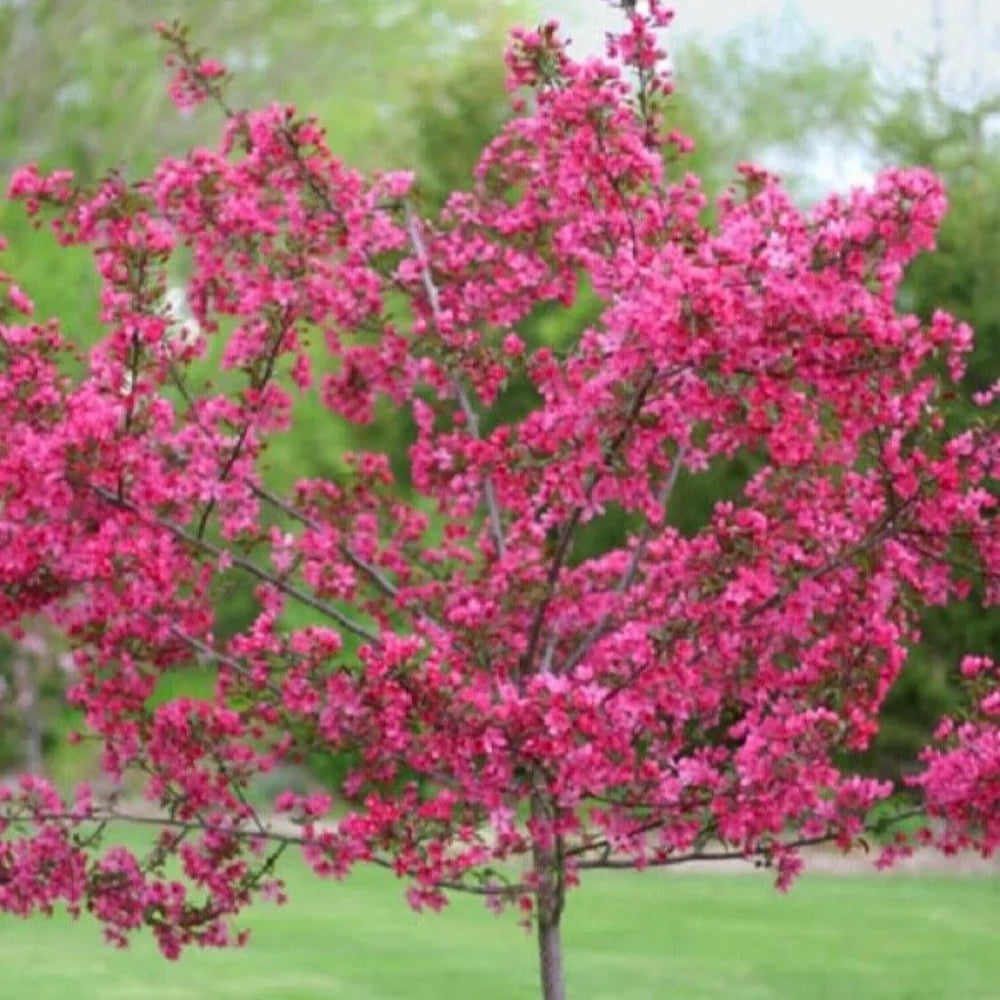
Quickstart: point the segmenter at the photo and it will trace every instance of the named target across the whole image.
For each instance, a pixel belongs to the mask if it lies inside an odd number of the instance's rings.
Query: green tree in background
[[[765,21],[753,29],[712,42],[692,41],[673,52],[678,94],[671,101],[678,128],[695,138],[694,153],[683,161],[683,168],[701,176],[708,191],[717,194],[732,182],[738,161],[752,159],[778,166],[796,195],[808,201],[819,191],[811,171],[816,159],[826,151],[864,143],[867,133],[869,116],[877,91],[874,69],[866,52],[838,50],[804,29],[791,33]]]
[[[271,100],[306,105],[326,123],[343,155],[357,165],[394,165],[385,159],[401,149],[396,140],[406,123],[403,112],[416,83],[446,77],[455,61],[481,46],[489,46],[495,58],[508,28],[532,13],[521,0],[225,0],[208,5],[196,0],[91,0],[81,5],[55,0],[4,0],[0,5],[0,51],[5,59],[0,75],[0,165],[6,170],[17,159],[57,160],[87,176],[106,165],[106,150],[112,149],[138,172],[146,169],[164,154],[211,136],[211,115],[176,116],[155,67],[162,56],[151,28],[156,21],[198,21],[198,41],[236,72],[232,100],[245,105]]]
[[[527,16],[526,4],[512,0],[323,0],[231,0],[206,7],[195,0],[123,3],[104,0],[78,5],[40,0],[0,1],[0,50],[6,58],[0,77],[0,165],[37,158],[45,167],[69,167],[87,181],[110,148],[122,156],[125,175],[142,173],[167,153],[178,153],[215,135],[218,115],[210,109],[187,116],[178,115],[168,100],[152,25],[157,20],[198,16],[198,42],[234,70],[233,102],[247,107],[274,99],[308,108],[328,127],[333,147],[353,166],[415,167],[432,187],[453,180],[455,155],[463,163],[495,127],[505,101],[500,56],[509,26]],[[59,253],[49,233],[32,234],[22,215],[7,208],[0,222],[20,254],[19,269],[43,314],[60,315],[84,342],[97,322],[96,283],[87,255]],[[338,450],[303,433],[282,444],[274,463],[311,474],[331,472],[329,463]],[[450,115],[452,134],[426,136],[412,106],[448,107],[470,86],[478,131]],[[358,445],[386,444],[361,433]]]
[[[948,183],[950,208],[939,235],[935,265],[926,260],[915,261],[907,282],[908,307],[924,316],[936,307],[952,311],[970,323],[977,332],[977,341],[970,367],[971,389],[983,390],[1000,376],[1000,158],[1000,92],[984,94],[967,108],[949,101],[942,92],[932,60],[922,80],[893,94],[875,121],[872,135],[879,160],[923,164],[933,167]]]

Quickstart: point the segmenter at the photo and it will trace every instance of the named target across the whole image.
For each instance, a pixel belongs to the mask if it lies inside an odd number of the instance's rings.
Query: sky
[[[1000,0],[672,0],[675,13],[675,21],[665,38],[666,50],[690,37],[709,44],[713,38],[743,33],[751,45],[756,29],[766,26],[780,39],[820,34],[833,49],[868,47],[884,80],[896,84],[913,76],[927,56],[937,48],[942,54],[941,72],[942,90],[957,105],[971,105],[986,92],[1000,90]],[[605,33],[619,25],[621,17],[606,0],[538,0],[543,16],[557,18],[573,41],[589,53],[600,52]],[[866,182],[872,171],[862,150],[847,154],[841,148],[835,161],[820,154],[811,172],[822,187],[837,179],[836,188]]]
[[[834,46],[870,45],[879,63],[892,76],[910,72],[921,54],[930,52],[938,39],[944,54],[944,80],[958,97],[1000,84],[1000,0],[673,0],[676,19],[667,40],[696,36],[706,39],[732,33],[766,20],[790,32],[810,29],[822,35]],[[599,49],[604,33],[621,19],[605,0],[539,0],[544,16],[554,16],[566,26],[570,35],[591,51]]]

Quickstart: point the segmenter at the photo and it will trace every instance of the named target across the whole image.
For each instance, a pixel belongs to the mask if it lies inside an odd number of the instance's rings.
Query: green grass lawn
[[[571,895],[565,921],[570,1000],[996,1000],[1000,1000],[1000,878],[891,875],[805,876],[788,897],[776,895],[767,876],[681,873],[595,875]],[[0,919],[0,997],[39,1000],[341,1000],[512,1000],[537,997],[534,942],[510,915],[493,917],[474,899],[462,898],[442,914],[414,915],[403,902],[399,885],[383,873],[364,870],[342,884],[312,881],[301,867],[287,871],[293,901],[287,907],[259,906],[247,918],[255,936],[244,951],[191,953],[176,963],[165,963],[145,937],[124,953],[104,946],[93,922]]]

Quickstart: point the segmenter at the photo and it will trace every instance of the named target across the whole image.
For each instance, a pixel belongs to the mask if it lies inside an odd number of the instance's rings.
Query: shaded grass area
[[[806,876],[787,898],[775,894],[768,876],[703,873],[617,874],[594,875],[570,896],[566,920],[568,987],[575,1000],[1000,1000],[1000,878],[900,875]],[[232,997],[241,1000],[431,1000],[537,998],[534,941],[509,914],[496,918],[475,899],[460,898],[442,914],[412,914],[402,899],[401,886],[384,872],[363,870],[344,883],[318,882],[296,863],[286,870],[292,901],[287,907],[260,905],[246,918],[255,933],[246,950],[189,953],[176,964],[163,961],[147,937],[123,953],[102,945],[98,928],[90,921],[0,918],[1,996],[54,1000],[182,1000]]]

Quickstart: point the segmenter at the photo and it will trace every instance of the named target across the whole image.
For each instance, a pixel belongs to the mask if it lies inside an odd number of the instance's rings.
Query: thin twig
[[[253,390],[262,391],[273,376],[281,346],[290,324],[283,311],[276,333],[270,342],[265,360],[264,373],[258,378],[250,376],[250,385]],[[239,430],[236,441],[219,472],[217,482],[221,484],[225,482],[242,454],[250,433],[253,421],[261,404],[251,406],[251,414],[247,416]],[[216,506],[216,498],[212,496],[206,504],[200,516],[195,534],[199,539],[204,538],[210,517]]]
[[[293,504],[245,476],[243,481],[247,487],[256,497],[312,530],[322,531],[323,525]],[[370,579],[385,595],[394,599],[398,596],[398,588],[381,570],[361,557],[345,542],[341,541],[338,545],[341,552],[351,565]],[[195,401],[174,362],[170,361],[168,368],[173,383],[191,410]],[[199,429],[206,435],[211,437],[211,433],[195,412],[194,420]],[[424,610],[418,608],[418,614],[425,619],[439,626],[436,619]]]
[[[254,495],[288,516],[314,531],[321,531],[325,526],[294,505],[263,487],[247,479],[246,484]],[[398,587],[376,567],[359,556],[345,542],[340,542],[338,546],[341,552],[351,565],[370,578],[385,595],[394,598],[398,597]]]
[[[411,208],[407,203],[405,211],[408,235],[420,264],[422,281],[435,323],[442,329],[442,310],[439,291],[432,276],[425,246]],[[500,513],[492,478],[486,473],[483,483],[483,492],[491,527],[491,531],[499,558],[503,559],[506,548]],[[477,440],[480,436],[478,418],[468,393],[458,375],[452,374],[451,381],[470,432]]]
[[[235,673],[241,676],[251,676],[252,672],[250,668],[227,654],[220,652],[207,643],[197,638],[179,630],[176,626],[170,626],[170,633],[177,640],[187,645],[205,658],[230,669]],[[261,687],[277,697],[281,698],[281,690],[269,682],[265,682]],[[251,677],[256,686],[258,682]]]
[[[837,570],[893,535],[893,528],[898,528],[896,514],[886,518],[881,525],[859,544],[846,550],[827,562],[812,568],[789,582],[770,598],[746,610],[740,621],[741,626],[746,627],[756,618],[780,605],[796,592],[803,583],[819,579]],[[623,691],[629,689],[650,666],[650,661],[646,660],[631,670],[628,675],[606,691],[601,700],[602,706]],[[695,662],[707,655],[711,647],[703,645],[696,657]],[[915,497],[901,507],[899,513],[914,502]],[[686,622],[686,628],[679,633],[683,635],[691,626]]]

